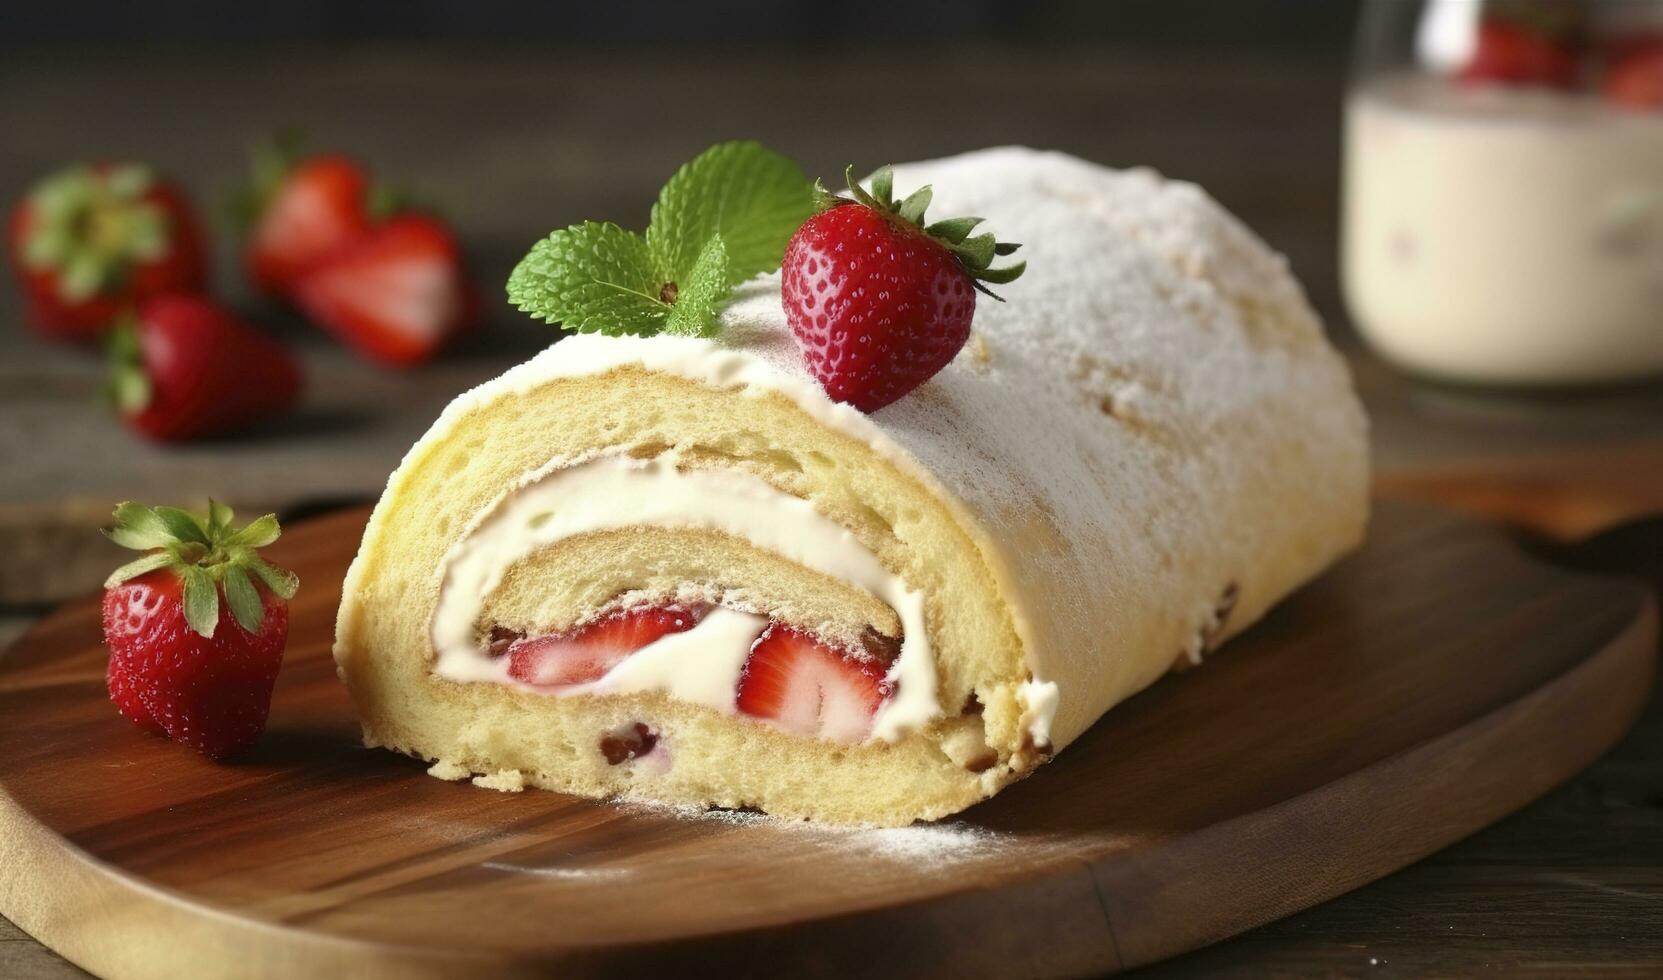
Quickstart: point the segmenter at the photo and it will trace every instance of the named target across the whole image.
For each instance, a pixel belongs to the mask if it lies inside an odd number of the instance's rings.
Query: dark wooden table
[[[305,126],[319,145],[353,149],[447,206],[491,292],[530,242],[554,226],[593,216],[641,226],[655,188],[678,163],[716,139],[755,135],[829,177],[843,167],[934,156],[1001,142],[1056,147],[1113,165],[1145,164],[1201,183],[1288,256],[1351,354],[1372,416],[1383,490],[1439,499],[1527,527],[1531,544],[1557,560],[1663,578],[1663,517],[1663,458],[1663,392],[1656,386],[1548,398],[1456,391],[1411,384],[1355,348],[1344,325],[1335,276],[1340,63],[1288,64],[1220,56],[1179,63],[1107,51],[938,50],[921,57],[812,51],[692,55],[672,50],[594,55],[555,49],[374,46],[347,50],[67,51],[7,55],[0,83],[0,194],[12,199],[36,176],[71,158],[148,159],[209,197],[239,176],[244,144],[287,123]],[[301,348],[311,383],[300,413],[253,436],[175,451],[136,444],[87,402],[100,370],[95,358],[32,344],[21,332],[15,291],[0,288],[0,548],[0,644],[62,595],[91,590],[116,557],[91,531],[120,498],[191,500],[212,492],[246,511],[271,507],[292,514],[373,496],[403,451],[451,396],[547,344],[553,335],[499,307],[490,329],[440,364],[406,375],[369,370],[282,314],[251,304],[222,241],[220,291]],[[1155,974],[1429,975],[1527,969],[1549,975],[1663,973],[1663,710],[1656,699],[1638,729],[1586,774],[1510,819],[1398,874],[1317,908],[1151,970]],[[0,977],[57,978],[80,972],[0,919]]]

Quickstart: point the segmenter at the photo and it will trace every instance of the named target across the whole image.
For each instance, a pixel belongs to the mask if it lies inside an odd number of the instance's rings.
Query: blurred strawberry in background
[[[1630,108],[1649,110],[1663,109],[1663,36],[1652,36],[1627,42],[1613,49],[1603,83],[1603,91],[1607,98],[1620,105]]]
[[[357,162],[336,152],[299,157],[291,140],[280,140],[255,155],[253,186],[242,202],[249,229],[244,264],[252,283],[263,292],[292,302],[307,318],[365,357],[380,364],[403,368],[428,361],[452,338],[478,321],[481,307],[476,290],[467,279],[454,231],[439,217],[404,206]]]
[[[104,389],[129,428],[157,441],[173,442],[236,432],[293,407],[299,396],[302,374],[288,350],[207,296],[206,242],[183,191],[144,165],[95,163],[69,166],[41,180],[14,209],[9,224],[9,253],[34,329],[48,339],[89,342],[106,337],[113,367]],[[465,273],[457,236],[443,219],[400,203],[360,163],[340,153],[300,154],[291,138],[255,153],[253,180],[233,201],[246,234],[242,266],[259,292],[284,301],[355,352],[379,364],[405,368],[431,359],[449,340],[481,320],[481,297]]]
[[[433,217],[410,213],[393,218],[347,246],[305,276],[296,285],[293,298],[305,315],[363,355],[385,365],[406,366],[426,361],[452,337],[478,320],[478,296],[462,273],[459,245],[448,227]]]
[[[1575,84],[1578,64],[1574,46],[1565,38],[1529,25],[1487,16],[1479,25],[1476,48],[1471,59],[1459,74],[1460,81],[1471,84],[1535,85],[1556,88],[1569,88]]]
[[[234,432],[292,408],[300,393],[300,369],[285,349],[206,298],[177,295],[147,300],[132,318],[118,327],[111,338],[111,372],[105,388],[121,416],[131,429],[158,441],[179,441]]]
[[[371,184],[361,165],[341,155],[327,154],[296,162],[278,148],[257,152],[253,195],[249,216],[253,223],[246,243],[245,264],[250,280],[269,295],[285,298],[297,279],[343,245],[362,235],[371,224],[367,205]]]
[[[123,311],[148,298],[170,292],[201,292],[205,283],[204,249],[197,219],[183,192],[143,165],[125,164],[74,164],[41,180],[13,210],[7,236],[11,263],[24,293],[28,321],[41,336],[54,340],[89,341],[101,335]]]

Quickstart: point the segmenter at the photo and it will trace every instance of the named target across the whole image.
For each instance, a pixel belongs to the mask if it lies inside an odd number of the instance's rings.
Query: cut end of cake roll
[[[974,542],[934,490],[912,475],[864,417],[828,402],[815,409],[844,423],[831,427],[776,386],[790,383],[762,358],[697,340],[575,337],[456,404],[405,461],[376,512],[346,589],[336,651],[371,743],[433,760],[450,772],[513,773],[530,785],[593,796],[630,797],[677,804],[753,807],[787,817],[891,824],[955,813],[1029,769],[1049,750],[1045,696],[1027,668],[1007,609]],[[818,395],[801,387],[791,392],[813,406]]]
[[[1190,665],[1359,541],[1367,514],[1365,424],[1343,367],[1281,261],[1193,187],[1030,150],[996,150],[896,171],[963,213],[983,214],[1029,246],[1030,272],[976,314],[975,335],[954,363],[911,395],[871,416],[830,401],[802,368],[783,318],[777,279],[756,280],[725,313],[722,339],[573,336],[453,403],[393,473],[346,581],[334,652],[371,744],[422,757],[440,777],[695,807],[752,807],[783,818],[894,825],[956,813],[1028,774],[1118,702],[1178,665]]]

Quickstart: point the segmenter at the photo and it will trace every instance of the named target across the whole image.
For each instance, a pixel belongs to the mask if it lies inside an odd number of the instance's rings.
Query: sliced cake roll
[[[910,395],[870,415],[831,401],[804,369],[783,315],[777,276],[743,286],[717,338],[573,336],[454,402],[393,473],[346,581],[335,653],[370,743],[434,761],[436,774],[603,797],[760,809],[784,817],[894,824],[949,815],[1001,790],[1074,740],[1110,707],[1177,667],[1191,665],[1359,541],[1366,521],[1366,426],[1346,372],[1284,262],[1194,186],[1029,150],[1001,149],[896,169],[897,180],[933,184],[937,200],[1027,243],[1028,274],[978,309],[971,340],[950,366]]]

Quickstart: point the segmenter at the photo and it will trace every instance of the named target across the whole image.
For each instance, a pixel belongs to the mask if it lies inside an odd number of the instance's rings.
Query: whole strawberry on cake
[[[514,305],[572,333],[535,358],[454,401],[393,474],[346,581],[334,654],[362,719],[366,743],[426,758],[441,777],[700,807],[756,807],[779,817],[894,825],[956,813],[1034,771],[1114,705],[1177,667],[1192,666],[1359,542],[1366,524],[1368,469],[1364,418],[1345,369],[1283,261],[1196,187],[1142,171],[1116,172],[1062,154],[1007,147],[880,171],[833,198],[782,156],[742,141],[714,146],[671,177],[643,235],[598,221],[560,229],[533,247],[508,282]]]

